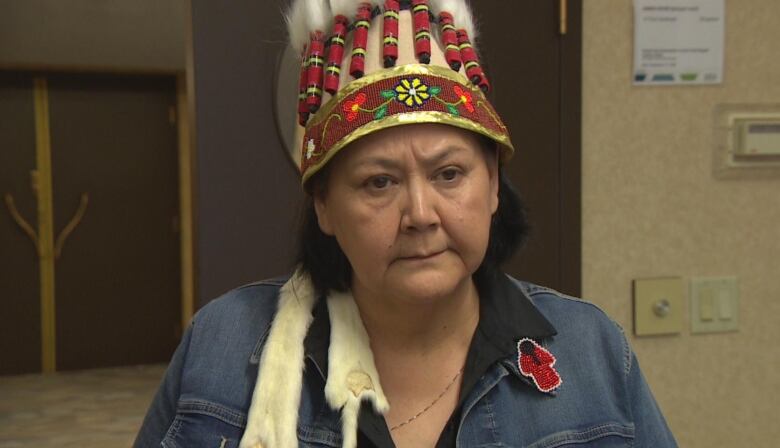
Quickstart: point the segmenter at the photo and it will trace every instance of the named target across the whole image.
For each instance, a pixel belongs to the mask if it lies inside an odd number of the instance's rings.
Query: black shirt
[[[460,423],[462,406],[477,382],[493,364],[504,359],[517,356],[517,341],[525,337],[539,340],[556,334],[555,329],[533,305],[528,297],[505,274],[497,274],[482,284],[477,284],[480,300],[480,318],[469,348],[464,368],[459,402],[439,438],[436,448],[454,447]],[[327,369],[330,326],[326,301],[321,299],[313,311],[313,321],[304,343],[306,356],[312,360],[320,371],[327,375]],[[374,412],[370,403],[363,403],[359,417],[358,447],[395,448],[389,429],[383,416]]]

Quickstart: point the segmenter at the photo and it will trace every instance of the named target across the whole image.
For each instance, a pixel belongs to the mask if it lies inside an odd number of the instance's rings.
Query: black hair
[[[326,294],[332,290],[344,292],[351,288],[352,268],[346,256],[341,249],[335,237],[325,234],[319,226],[314,204],[314,196],[324,192],[329,170],[326,166],[322,171],[309,180],[308,184],[313,190],[305,199],[302,207],[298,235],[298,244],[296,264],[309,275],[318,294]],[[474,275],[476,285],[484,284],[499,271],[502,264],[510,259],[525,241],[530,231],[526,209],[520,197],[503,171],[499,168],[499,203],[491,221],[488,246],[482,263]]]

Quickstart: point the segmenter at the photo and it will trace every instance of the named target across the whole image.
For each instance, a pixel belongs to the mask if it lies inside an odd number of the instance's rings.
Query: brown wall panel
[[[296,171],[287,160],[277,133],[273,113],[274,72],[277,59],[284,47],[286,35],[281,14],[285,2],[240,0],[228,3],[205,0],[192,0],[193,53],[196,105],[196,182],[195,189],[198,274],[197,296],[201,305],[225,291],[243,283],[288,272],[293,254],[292,230],[301,194]]]
[[[483,61],[492,80],[494,104],[509,128],[517,151],[515,156],[505,167],[505,171],[517,188],[528,208],[532,229],[527,245],[506,265],[507,272],[526,280],[552,287],[576,296],[580,294],[580,236],[581,230],[580,207],[580,99],[581,7],[578,2],[569,2],[567,35],[560,35],[558,1],[522,1],[513,3],[514,13],[507,14],[507,2],[498,0],[478,1],[476,10],[478,21],[482,25],[478,42]]]

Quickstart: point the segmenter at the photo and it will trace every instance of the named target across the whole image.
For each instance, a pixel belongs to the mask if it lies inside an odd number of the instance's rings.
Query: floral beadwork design
[[[475,110],[472,93],[457,84],[453,86],[453,90],[459,101],[452,103],[444,100],[439,96],[443,89],[439,86],[426,84],[419,78],[403,78],[391,89],[381,91],[380,96],[384,101],[375,107],[369,109],[363,107],[369,99],[365,92],[361,92],[343,101],[342,108],[343,116],[347,122],[354,122],[358,117],[360,113],[373,113],[375,121],[387,115],[390,104],[395,101],[409,108],[416,109],[422,108],[429,100],[433,99],[445,106],[448,112],[458,117],[461,113],[457,106],[463,105],[466,111],[474,114]]]
[[[430,87],[422,82],[418,77],[412,79],[401,79],[394,89],[394,98],[408,107],[418,107],[422,106],[433,96],[435,97],[442,89],[437,86]]]
[[[461,104],[463,104],[467,111],[473,113],[475,110],[473,103],[473,97],[471,93],[458,85],[454,85],[453,89],[456,94],[459,98]]]
[[[335,103],[330,107],[326,106],[307,124],[302,149],[301,171],[304,181],[321,167],[330,152],[339,150],[357,138],[387,127],[410,122],[432,122],[456,125],[486,135],[511,148],[506,128],[478,88],[467,83],[458,76],[453,76],[450,70],[439,74],[435,67],[412,67],[409,72],[390,77],[382,76],[363,78],[351,87],[334,97]]]
[[[357,118],[360,111],[365,111],[361,108],[368,98],[364,92],[361,92],[351,99],[345,101],[342,107],[346,115],[345,119],[349,122],[353,122]]]
[[[358,117],[360,113],[373,113],[375,120],[381,119],[387,115],[389,106],[394,100],[410,108],[420,108],[429,100],[436,97],[441,91],[441,87],[437,86],[429,86],[416,77],[414,78],[404,78],[399,81],[394,88],[381,91],[380,96],[385,101],[373,108],[368,109],[363,107],[368,100],[368,97],[365,92],[361,92],[351,98],[346,99],[342,105],[342,111],[347,122],[354,122]]]
[[[458,106],[462,105],[468,112],[473,113],[475,112],[472,93],[458,85],[454,84],[453,90],[458,98],[458,102],[451,103],[443,100],[437,97],[435,99],[445,106],[450,113],[455,116],[460,116],[461,113]]]

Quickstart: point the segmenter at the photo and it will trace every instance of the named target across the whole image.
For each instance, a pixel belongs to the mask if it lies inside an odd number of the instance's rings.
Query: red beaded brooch
[[[527,338],[523,338],[518,343],[518,364],[521,374],[532,379],[538,390],[547,393],[557,389],[562,383],[562,379],[554,367],[556,359],[550,352],[531,339]]]

